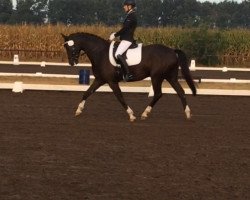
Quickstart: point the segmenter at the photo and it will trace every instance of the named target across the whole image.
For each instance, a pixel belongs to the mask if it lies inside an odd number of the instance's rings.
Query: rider
[[[130,74],[126,60],[122,55],[130,46],[134,41],[134,33],[137,26],[137,20],[135,10],[136,3],[135,0],[125,0],[123,4],[123,8],[127,15],[123,23],[122,29],[115,33],[111,33],[109,40],[113,41],[116,37],[120,37],[121,42],[120,43],[116,51],[115,56],[118,61],[121,65],[125,73],[124,78],[127,81],[131,81],[133,78],[132,74]]]

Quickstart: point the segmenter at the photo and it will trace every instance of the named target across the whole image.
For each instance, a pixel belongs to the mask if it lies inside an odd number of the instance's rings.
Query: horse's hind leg
[[[146,119],[151,112],[153,107],[154,107],[154,106],[162,96],[162,87],[161,89],[163,80],[162,78],[152,78],[151,76],[152,83],[154,94],[152,101],[151,101],[142,114],[141,117],[142,120]]]
[[[111,82],[113,83],[109,83],[110,88],[112,89],[116,97],[121,104],[124,108],[129,116],[129,120],[132,122],[136,120],[136,116],[135,118],[133,110],[126,104],[126,103],[123,96],[120,88],[118,84],[119,83],[115,83]]]
[[[190,119],[191,117],[191,111],[188,105],[187,104],[186,98],[185,96],[185,92],[182,87],[178,81],[177,76],[176,77],[167,79],[167,80],[176,92],[179,97],[181,100],[187,119]]]
[[[88,91],[84,92],[82,99],[82,100],[78,106],[77,110],[76,111],[75,116],[77,116],[81,114],[84,108],[85,103],[88,97],[95,92],[98,88],[104,84],[104,83],[98,80],[94,79],[93,83],[90,86],[87,90]]]

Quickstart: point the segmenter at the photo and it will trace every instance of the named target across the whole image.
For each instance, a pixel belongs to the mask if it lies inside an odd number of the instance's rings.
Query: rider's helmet
[[[124,5],[131,5],[133,7],[137,6],[136,5],[136,4],[135,0],[124,0],[123,6]]]

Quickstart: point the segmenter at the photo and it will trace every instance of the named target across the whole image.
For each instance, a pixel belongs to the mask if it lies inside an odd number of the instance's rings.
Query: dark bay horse
[[[162,96],[162,81],[167,80],[176,92],[181,100],[187,119],[191,118],[191,112],[186,100],[185,93],[178,81],[178,68],[181,67],[182,74],[191,90],[192,90],[193,95],[196,95],[196,90],[189,68],[189,62],[184,52],[177,49],[172,49],[163,45],[157,44],[142,46],[142,61],[137,65],[129,66],[130,71],[134,77],[134,81],[139,81],[144,79],[149,76],[151,79],[154,95],[151,101],[142,114],[140,119],[146,119],[151,112],[153,107]],[[67,52],[69,63],[72,66],[78,63],[80,52],[84,51],[91,62],[93,74],[95,78],[93,82],[88,89],[83,95],[82,100],[78,106],[75,114],[76,116],[81,114],[84,108],[85,103],[88,97],[96,91],[101,86],[107,83],[129,116],[130,121],[134,121],[136,118],[133,111],[126,103],[118,83],[123,79],[117,72],[117,68],[112,65],[109,60],[109,52],[110,42],[98,36],[88,33],[74,33],[68,36],[62,35],[65,41],[64,46]]]

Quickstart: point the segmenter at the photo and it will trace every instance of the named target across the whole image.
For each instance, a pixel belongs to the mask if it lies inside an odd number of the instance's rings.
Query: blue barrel
[[[79,71],[79,84],[84,84],[89,85],[90,81],[90,70],[86,69],[83,69]]]

